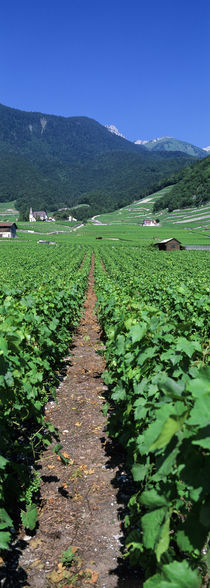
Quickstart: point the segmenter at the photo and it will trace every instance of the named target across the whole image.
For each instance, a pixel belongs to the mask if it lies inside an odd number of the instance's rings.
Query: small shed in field
[[[16,231],[17,227],[16,223],[8,222],[0,222],[0,238],[12,238],[16,237]]]
[[[55,245],[57,245],[57,243],[52,241],[42,240],[38,240],[37,243],[40,244]]]
[[[168,238],[170,239],[165,239],[161,241],[156,243],[155,246],[159,248],[159,250],[171,251],[175,250],[179,250],[183,247],[181,247],[181,242],[179,241],[175,238]]]
[[[156,220],[152,219],[144,219],[142,225],[143,226],[157,226],[157,224]]]

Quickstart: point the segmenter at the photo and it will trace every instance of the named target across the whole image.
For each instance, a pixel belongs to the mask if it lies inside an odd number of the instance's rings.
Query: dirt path
[[[34,537],[23,537],[24,550],[19,562],[26,574],[24,582],[16,585],[37,588],[56,586],[72,587],[94,585],[101,588],[125,587],[130,588],[140,587],[140,582],[131,574],[127,581],[119,571],[118,558],[121,558],[121,544],[122,534],[119,517],[119,513],[124,507],[116,502],[118,491],[114,482],[118,473],[118,466],[110,467],[110,460],[107,456],[107,443],[104,431],[106,421],[101,412],[105,388],[101,375],[105,367],[103,357],[96,352],[101,348],[100,331],[94,311],[96,299],[93,287],[93,264],[92,264],[87,297],[81,322],[74,339],[72,352],[67,361],[67,373],[58,391],[58,404],[52,402],[47,405],[46,415],[59,430],[63,446],[62,453],[71,460],[68,466],[64,466],[56,455],[49,449],[43,456],[40,463],[40,474],[42,478],[41,493],[41,507],[39,517],[39,527]],[[61,564],[61,554],[71,546],[75,554],[73,564],[68,569]]]

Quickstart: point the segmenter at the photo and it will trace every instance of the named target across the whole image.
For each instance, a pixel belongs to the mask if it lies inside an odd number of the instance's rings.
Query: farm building
[[[143,224],[142,222],[142,226],[155,226],[157,225],[156,220],[152,219],[144,219]]]
[[[47,215],[45,211],[33,211],[31,207],[30,209],[29,216],[29,221],[32,222],[36,222],[37,220],[46,221],[48,219]]]
[[[15,238],[16,236],[16,231],[17,227],[16,223],[8,222],[0,222],[0,238]]]
[[[42,240],[38,240],[37,243],[40,244],[55,245],[57,245],[57,243],[52,241]]]
[[[174,238],[170,238],[161,241],[155,244],[155,246],[159,248],[159,250],[171,251],[172,250],[180,250],[181,248],[181,242]]]

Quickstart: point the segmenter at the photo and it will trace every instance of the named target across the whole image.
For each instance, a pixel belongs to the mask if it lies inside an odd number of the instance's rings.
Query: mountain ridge
[[[180,151],[197,158],[205,158],[206,156],[205,150],[188,142],[177,139],[173,137],[159,137],[143,144],[144,146],[151,151]]]
[[[196,146],[189,142],[180,140],[170,136],[164,136],[162,137],[158,137],[151,140],[144,140],[138,139],[134,141],[134,144],[142,147],[143,145],[147,149],[151,150],[170,151],[180,151],[188,154],[194,157],[202,158],[206,157],[205,151],[209,151],[210,147],[202,148]],[[114,125],[106,125],[106,128],[112,133],[125,138],[126,139]]]
[[[156,186],[160,181],[185,166],[191,163],[192,157],[179,152],[151,153],[144,146],[140,146],[112,133],[98,122],[87,117],[63,117],[41,113],[27,112],[0,105],[0,201],[16,200],[18,207],[31,205],[35,209],[43,209],[54,210],[63,206],[71,207],[84,202],[90,204],[90,214],[112,210],[120,205],[127,204],[136,198],[143,196]]]

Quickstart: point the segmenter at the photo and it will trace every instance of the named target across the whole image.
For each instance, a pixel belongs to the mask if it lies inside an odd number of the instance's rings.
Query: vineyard
[[[13,243],[13,257],[10,250],[1,249],[1,268],[7,267],[7,272],[1,271],[1,290],[0,297],[1,311],[0,334],[1,389],[0,404],[1,408],[0,415],[1,441],[0,472],[1,491],[0,549],[6,549],[12,536],[7,528],[17,523],[20,516],[24,525],[31,530],[35,527],[37,518],[37,509],[33,501],[33,495],[38,489],[33,470],[34,463],[41,450],[49,445],[56,434],[54,427],[44,419],[44,407],[49,397],[54,397],[59,380],[59,367],[70,344],[72,333],[76,326],[80,317],[80,310],[87,284],[90,262],[90,255],[85,255],[83,250],[64,246],[55,251],[37,253],[37,246],[22,246],[20,252],[19,243]],[[17,512],[16,506],[17,502],[19,507]]]
[[[141,254],[136,259],[136,251],[121,251],[117,256],[115,251],[103,250],[102,256],[106,271],[102,268],[100,257],[97,262],[96,278],[99,318],[105,335],[107,369],[104,379],[111,389],[110,405],[104,407],[109,416],[108,421],[109,432],[125,447],[129,466],[136,484],[136,492],[129,501],[129,513],[125,518],[127,554],[133,564],[141,564],[149,578],[145,583],[145,587],[168,585],[177,577],[177,586],[182,586],[181,578],[187,574],[187,586],[200,586],[195,569],[205,569],[204,555],[208,535],[209,519],[208,475],[209,461],[209,415],[210,403],[209,372],[206,367],[208,315],[209,310],[205,268],[199,255],[193,258],[189,267],[189,258],[185,255],[164,259],[142,248]]]
[[[57,247],[40,247],[33,239],[1,244],[0,333],[0,409],[1,446],[0,452],[0,546],[3,555],[10,547],[13,534],[21,525],[32,531],[36,528],[38,513],[36,498],[39,486],[35,464],[42,452],[51,446],[66,466],[57,430],[45,416],[45,406],[49,399],[55,399],[63,360],[71,344],[73,334],[80,320],[92,259],[97,300],[95,311],[101,327],[106,365],[104,380],[108,388],[103,406],[109,436],[125,456],[127,470],[133,481],[133,487],[123,524],[125,536],[123,559],[144,571],[144,587],[150,588],[154,586],[178,588],[194,588],[207,585],[209,516],[210,508],[208,472],[210,443],[209,427],[210,397],[208,358],[208,335],[209,293],[207,275],[208,252],[179,251],[169,255],[155,250],[147,243],[97,241],[76,237],[57,237]]]

